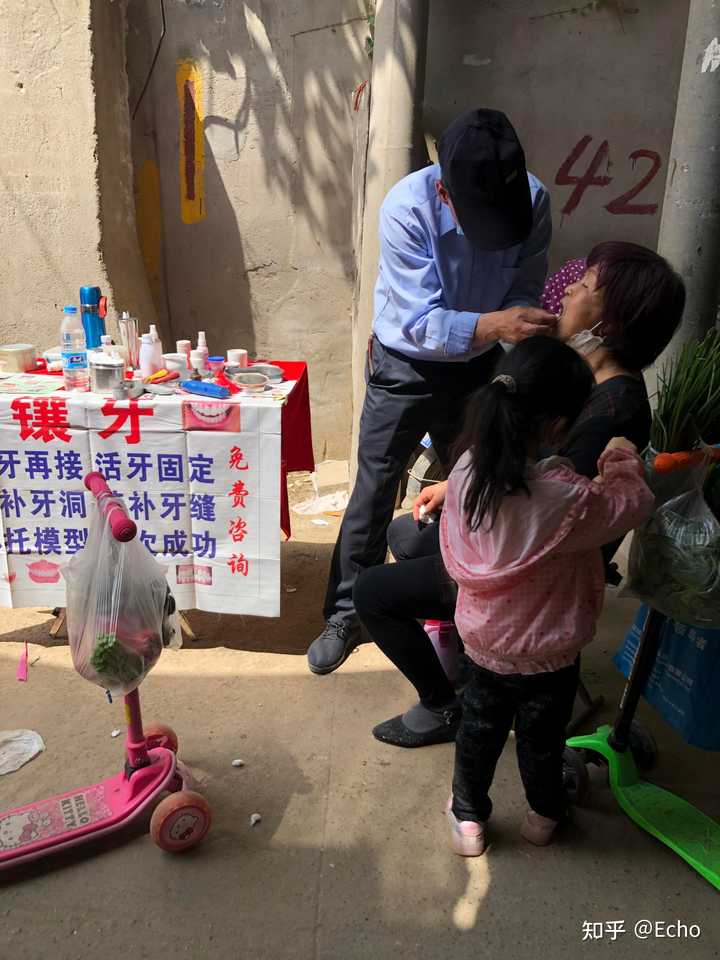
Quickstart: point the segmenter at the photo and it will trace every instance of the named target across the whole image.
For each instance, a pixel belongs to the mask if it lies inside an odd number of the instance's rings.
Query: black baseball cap
[[[482,250],[497,250],[509,248],[524,241],[530,233],[534,220],[524,152],[513,127],[504,112],[487,109],[476,109],[462,113],[443,133],[438,144],[438,157],[443,182],[449,193],[462,230],[472,245]]]

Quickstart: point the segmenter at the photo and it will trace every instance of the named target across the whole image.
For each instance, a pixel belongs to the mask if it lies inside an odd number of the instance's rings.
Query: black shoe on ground
[[[399,715],[376,726],[372,731],[374,737],[380,741],[396,746],[406,748],[417,748],[444,743],[455,742],[462,716],[462,711],[458,706],[443,710],[439,717],[438,727],[422,732],[416,732],[407,727],[403,719],[403,715]]]
[[[359,644],[361,640],[359,623],[352,625],[328,620],[323,631],[313,642],[309,648],[307,656],[310,671],[315,674],[322,675],[330,673],[339,667]]]

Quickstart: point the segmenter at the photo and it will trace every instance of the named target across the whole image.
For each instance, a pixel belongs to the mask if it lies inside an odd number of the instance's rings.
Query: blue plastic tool
[[[204,381],[185,380],[180,383],[181,389],[185,392],[216,399],[228,399],[232,394],[228,388],[212,383]]]

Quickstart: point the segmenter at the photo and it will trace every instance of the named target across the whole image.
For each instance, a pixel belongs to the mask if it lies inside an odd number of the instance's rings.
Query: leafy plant
[[[375,12],[375,0],[366,0],[365,8],[366,12],[366,20],[369,30],[368,36],[366,37],[365,46],[368,57],[372,60],[374,52],[374,45],[375,23],[376,19]]]
[[[656,451],[675,452],[696,449],[701,443],[712,444],[720,442],[720,332],[713,329],[701,340],[688,342],[658,376],[657,408],[654,413],[651,434],[651,444]]]
[[[374,47],[374,37],[375,15],[367,17],[367,21],[369,29],[369,33],[366,39],[366,51],[370,59],[373,59]]]

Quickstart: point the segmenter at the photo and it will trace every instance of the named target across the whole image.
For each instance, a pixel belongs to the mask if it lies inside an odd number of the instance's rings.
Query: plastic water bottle
[[[89,375],[85,333],[77,307],[73,306],[65,306],[63,310],[63,318],[60,331],[60,336],[64,382],[65,389],[69,391],[87,391],[89,387]]]
[[[457,679],[459,650],[453,622],[449,621],[443,621],[425,620],[425,630],[429,637],[442,667],[450,682],[454,684]]]

